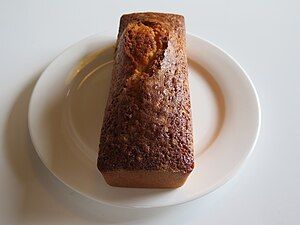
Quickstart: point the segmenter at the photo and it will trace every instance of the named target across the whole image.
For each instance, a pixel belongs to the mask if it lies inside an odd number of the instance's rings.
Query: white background
[[[220,1],[215,0],[195,1],[98,1],[14,1],[1,1],[0,6],[0,224],[141,224],[264,224],[300,224],[300,90],[299,86],[300,78],[300,1],[253,0],[249,1],[234,0]],[[233,56],[247,71],[258,91],[262,108],[262,124],[260,137],[254,152],[238,174],[229,183],[205,197],[183,205],[168,208],[140,210],[121,209],[98,204],[79,195],[63,185],[49,173],[37,156],[30,141],[27,125],[27,115],[28,103],[33,86],[43,70],[60,52],[70,45],[88,36],[106,30],[117,30],[120,14],[136,11],[152,11],[171,12],[183,14],[186,18],[187,31],[213,42]]]

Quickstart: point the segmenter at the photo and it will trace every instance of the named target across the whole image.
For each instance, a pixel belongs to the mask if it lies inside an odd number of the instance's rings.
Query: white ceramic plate
[[[29,128],[32,141],[39,156],[47,168],[59,179],[68,186],[82,194],[102,203],[118,206],[143,208],[173,205],[186,202],[202,196],[222,185],[235,174],[252,150],[257,139],[260,125],[260,108],[257,94],[251,81],[239,64],[219,48],[205,40],[191,35],[187,35],[187,44],[195,146],[195,168],[183,187],[172,190],[116,188],[107,185],[96,167],[98,144],[103,113],[110,84],[114,43],[116,34],[95,35],[83,40],[69,48],[56,58],[43,73],[35,86],[31,99],[29,110]]]

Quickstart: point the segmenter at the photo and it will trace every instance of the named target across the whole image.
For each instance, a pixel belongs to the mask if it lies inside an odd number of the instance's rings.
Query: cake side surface
[[[179,172],[175,173],[173,172],[159,171],[137,170],[133,171],[121,170],[102,172],[104,178],[107,183],[112,186],[120,187],[143,188],[177,188],[183,185],[187,178],[190,173],[183,173]]]

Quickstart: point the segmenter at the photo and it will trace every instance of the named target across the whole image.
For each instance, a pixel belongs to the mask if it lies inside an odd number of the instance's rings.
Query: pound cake
[[[180,15],[160,13],[134,13],[121,16],[114,60],[111,85],[104,116],[100,139],[99,151],[97,165],[105,180],[110,186],[127,187],[154,188],[176,188],[182,186],[194,167],[194,158],[190,98],[188,80],[184,17]]]

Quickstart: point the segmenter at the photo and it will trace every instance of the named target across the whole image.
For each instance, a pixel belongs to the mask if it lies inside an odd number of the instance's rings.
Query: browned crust
[[[143,188],[177,188],[183,185],[187,178],[189,174],[183,173],[178,173],[159,171],[134,171],[119,170],[115,171],[101,172],[105,180],[109,185],[119,187]]]
[[[163,172],[167,175],[162,176],[166,180],[168,174],[181,174],[181,179],[185,180],[189,173],[193,170],[194,164],[190,97],[188,83],[187,62],[185,46],[185,33],[184,18],[180,15],[156,13],[135,13],[121,16],[121,18],[115,56],[115,61],[112,76],[112,81],[101,132],[98,161],[98,167],[109,182],[116,184],[117,171],[123,170],[133,175],[130,171],[152,171],[147,177],[151,178],[154,170],[159,174]],[[110,178],[105,174],[111,174],[115,176]],[[133,178],[136,182],[139,179]],[[148,182],[149,187],[152,185]]]

